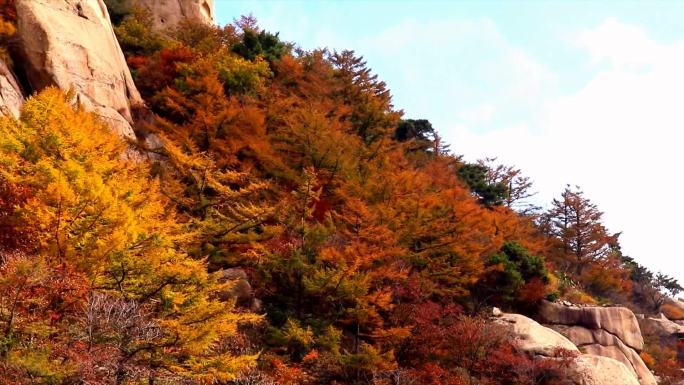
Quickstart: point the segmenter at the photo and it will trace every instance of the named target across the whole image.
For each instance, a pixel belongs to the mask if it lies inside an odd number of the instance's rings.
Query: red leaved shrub
[[[31,191],[27,188],[13,184],[4,179],[0,178],[0,250],[5,250],[9,251],[16,250],[20,250],[25,251],[29,246],[34,230],[27,227],[18,215],[17,210],[23,204],[31,197]]]

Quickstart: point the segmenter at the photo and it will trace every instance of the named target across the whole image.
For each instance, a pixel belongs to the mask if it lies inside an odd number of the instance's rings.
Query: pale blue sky
[[[611,231],[623,231],[622,243],[626,252],[651,268],[675,275],[684,283],[684,263],[679,246],[684,208],[678,196],[684,189],[680,168],[684,163],[683,139],[684,119],[684,2],[612,2],[476,1],[247,1],[215,0],[217,20],[221,25],[250,12],[259,20],[260,26],[306,49],[321,47],[356,50],[391,88],[396,108],[403,109],[407,118],[428,118],[456,153],[472,160],[496,155],[504,163],[516,165],[534,179],[539,202],[546,204],[561,192],[566,183],[579,184],[604,212]]]

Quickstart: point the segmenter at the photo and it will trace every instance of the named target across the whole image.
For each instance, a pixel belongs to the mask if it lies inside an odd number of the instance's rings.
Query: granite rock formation
[[[32,91],[39,91],[49,86],[56,86],[66,91],[72,90],[78,103],[99,116],[113,127],[122,137],[133,138],[132,120],[132,108],[143,104],[114,33],[105,4],[102,0],[18,0],[16,4],[17,14],[17,31],[21,68]]]
[[[142,7],[150,12],[156,29],[162,29],[174,26],[184,20],[192,20],[210,24],[214,22],[214,0],[133,0],[133,4]]]

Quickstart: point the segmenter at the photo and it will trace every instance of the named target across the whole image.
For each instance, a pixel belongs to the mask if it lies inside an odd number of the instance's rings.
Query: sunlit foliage
[[[480,314],[492,306],[532,313],[542,300],[559,298],[584,303],[628,302],[632,306],[656,311],[665,301],[662,288],[674,295],[682,288],[668,276],[655,274],[621,253],[618,234],[611,234],[602,222],[602,212],[578,189],[567,188],[545,214],[531,202],[533,183],[516,168],[487,159],[471,163],[449,151],[428,119],[403,119],[384,83],[354,51],[302,50],[261,28],[251,16],[221,28],[187,22],[163,31],[153,32],[150,16],[119,1],[108,1],[117,23],[115,30],[147,107],[135,126],[139,141],[126,144],[57,90],[50,89],[28,100],[20,120],[0,119],[0,375],[21,384],[411,384],[564,384],[569,355],[557,360],[538,360],[517,352],[503,329]],[[226,268],[239,270],[250,281],[240,283],[249,296],[237,307],[229,294],[236,284],[219,279]],[[644,357],[664,357],[666,365],[650,364],[666,376],[676,368],[671,351],[650,346]]]

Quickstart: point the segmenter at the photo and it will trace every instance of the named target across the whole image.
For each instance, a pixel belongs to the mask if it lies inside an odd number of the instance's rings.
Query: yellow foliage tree
[[[253,320],[257,317],[232,312],[233,304],[219,301],[218,293],[227,289],[213,274],[207,273],[205,262],[188,257],[182,249],[192,238],[174,218],[157,182],[148,178],[149,172],[147,165],[126,160],[122,155],[126,145],[93,115],[70,105],[69,99],[58,90],[49,89],[27,101],[20,120],[0,119],[0,176],[10,183],[30,189],[34,195],[15,212],[26,228],[39,228],[33,253],[57,274],[59,266],[72,266],[87,277],[89,287],[83,320],[64,329],[84,329],[69,336],[73,340],[80,340],[90,347],[103,345],[112,353],[100,359],[109,361],[117,384],[135,380],[135,376],[146,378],[153,384],[155,378],[179,378],[204,383],[232,380],[240,370],[249,366],[256,357],[233,355],[224,342],[234,334],[240,322]],[[94,360],[98,366],[107,366]]]

